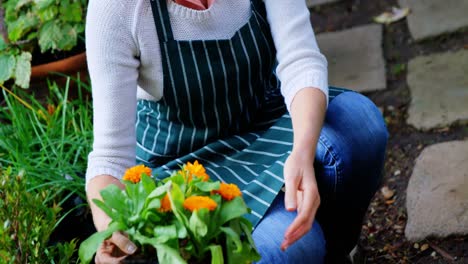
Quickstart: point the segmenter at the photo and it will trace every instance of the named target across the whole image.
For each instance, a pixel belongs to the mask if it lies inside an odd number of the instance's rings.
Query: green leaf
[[[143,214],[143,219],[146,221],[156,223],[160,221],[161,221],[161,217],[156,213],[152,210],[148,211]]]
[[[120,219],[120,215],[114,212],[111,207],[110,207],[105,203],[102,201],[97,199],[93,199],[93,201],[96,205],[97,206],[112,219],[115,221],[117,221]]]
[[[33,0],[18,0],[20,1],[16,1],[17,2],[16,7],[15,5],[15,9],[19,10],[19,9],[25,5],[33,2]],[[14,2],[16,2],[14,1],[12,1]]]
[[[45,23],[41,29],[40,28],[38,39],[39,37],[39,43],[41,50],[41,52],[44,52],[48,50],[54,50],[58,48],[58,44],[57,43],[61,38],[60,33],[61,35],[61,29],[58,24],[57,21],[53,20]]]
[[[158,259],[159,263],[183,264],[186,264],[186,261],[183,259],[178,251],[168,246],[164,245],[158,245],[157,247],[156,245]]]
[[[83,11],[80,2],[74,0],[71,4],[69,1],[62,1],[60,7],[60,13],[63,20],[63,21],[70,22],[81,22],[82,20],[82,15]]]
[[[30,53],[28,52],[23,52],[18,56],[16,57],[16,61],[15,74],[14,72],[15,78],[15,84],[23,88],[29,88],[30,79],[31,73],[31,61],[32,57]]]
[[[220,223],[218,224],[222,225],[232,219],[236,218],[241,217],[245,214],[248,213],[248,209],[242,197],[235,197],[233,200],[224,202],[221,208],[220,215]]]
[[[129,214],[128,209],[126,203],[126,198],[122,190],[117,186],[113,184],[111,184],[107,186],[107,187],[100,191],[100,193],[104,203],[106,203],[110,208],[114,209],[116,214],[120,214],[123,217],[128,217]]]
[[[158,187],[155,189],[148,195],[148,199],[159,198],[163,196],[169,189],[169,187],[171,184],[172,183],[168,182],[167,183],[163,185]]]
[[[106,230],[96,233],[91,236],[87,239],[81,243],[79,250],[79,257],[82,263],[90,263],[93,257],[101,243],[109,237],[115,232],[123,229],[123,225],[116,222],[112,222]]]
[[[179,239],[183,239],[187,237],[188,233],[186,227],[180,222],[176,220],[178,219],[174,219],[172,223],[175,225],[177,232],[178,237]]]
[[[236,249],[232,252],[234,252],[238,253],[242,251],[242,242],[240,238],[240,236],[233,228],[229,227],[220,227],[220,229],[222,232],[226,234],[227,239],[228,243],[231,242],[233,242],[236,247]]]
[[[154,180],[149,176],[151,175],[142,175],[141,179],[141,183],[144,190],[145,196],[146,197],[156,188],[156,184]]]
[[[31,29],[37,25],[39,21],[38,20],[35,14],[34,15],[30,12],[27,13],[22,15],[15,20],[9,23],[8,28],[8,37],[11,42],[16,42],[22,39],[26,33],[30,31]]]
[[[7,55],[0,55],[0,84],[3,84],[5,81],[10,79],[13,75],[15,67],[16,61],[14,56],[6,54]]]
[[[245,238],[241,237],[242,244],[240,252],[238,247],[234,241],[229,241],[232,239],[227,236],[227,253],[228,263],[250,263],[254,261],[260,261],[261,257],[257,250],[253,240],[251,236],[252,230],[252,224],[245,218],[239,218],[230,222],[230,226],[237,234],[242,234],[247,237],[247,241],[245,241]],[[238,249],[234,249],[235,246]]]
[[[141,182],[134,184],[130,182],[125,182],[126,188],[126,192],[129,199],[129,206],[130,214],[134,216],[139,216],[145,204],[146,197],[140,191],[141,188],[142,190]]]
[[[39,10],[41,10],[45,9],[49,7],[57,1],[55,0],[34,0],[34,2],[36,6]]]
[[[210,192],[214,190],[219,190],[220,186],[220,182],[218,181],[214,182],[198,182],[194,184],[198,189],[204,192]]]
[[[184,226],[189,227],[189,221],[183,212],[184,208],[183,207],[183,203],[185,198],[183,193],[178,185],[173,183],[171,186],[171,189],[169,193],[169,198],[171,203],[171,207],[173,210],[173,212],[176,217]]]
[[[208,248],[210,249],[211,255],[211,264],[224,264],[223,251],[221,246],[219,245],[210,245]]]
[[[1,51],[5,50],[8,46],[5,41],[3,37],[1,35],[0,37],[0,51]]]
[[[145,245],[146,244],[151,245],[154,247],[155,247],[160,244],[159,243],[158,239],[154,237],[151,237],[151,238],[140,233],[141,232],[135,232],[137,233],[133,234],[132,239],[135,241],[133,242],[137,242],[141,245]]]
[[[204,237],[207,233],[208,232],[208,228],[206,222],[204,221],[206,218],[206,214],[208,214],[208,209],[205,208],[194,211],[192,214],[189,221],[189,227],[192,232],[198,237],[200,238]]]
[[[37,14],[42,22],[50,21],[51,20],[56,19],[57,13],[58,15],[58,10],[57,6],[53,5],[51,6],[37,11]]]
[[[161,203],[159,199],[154,199],[152,200],[151,200],[145,209],[147,210],[152,209],[157,209],[161,207]]]
[[[61,37],[58,42],[58,49],[61,50],[70,50],[76,45],[78,37],[78,32],[76,27],[69,24],[65,24],[62,29],[60,33]]]
[[[244,233],[247,238],[248,241],[252,247],[256,249],[254,240],[253,239],[252,235],[253,227],[251,222],[245,218],[239,218],[239,221],[242,232]]]
[[[175,225],[169,225],[165,226],[158,226],[154,228],[154,234],[156,238],[157,238],[159,243],[163,244],[172,239],[177,239],[178,237],[178,235],[177,230]]]
[[[41,48],[41,52],[44,52],[48,50],[69,50],[75,46],[77,42],[78,33],[76,28],[67,23],[65,25],[58,20],[52,20],[46,22],[40,30],[38,38],[39,38],[39,45]]]

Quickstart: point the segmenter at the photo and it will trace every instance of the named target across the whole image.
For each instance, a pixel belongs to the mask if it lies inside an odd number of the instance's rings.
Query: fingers
[[[285,182],[285,204],[286,210],[291,211],[292,211],[296,210],[297,206],[297,192],[299,187],[300,181],[300,177],[298,177],[296,173],[289,173],[286,169],[285,171],[285,176],[284,174]]]
[[[285,237],[281,247],[282,250],[286,250],[289,246],[295,242],[308,232],[310,231],[317,210],[320,203],[320,198],[318,194],[318,190],[314,179],[312,180],[304,180],[303,188],[304,190],[301,194],[297,194],[298,197],[303,197],[298,210],[298,214],[294,221],[288,228],[285,233]]]
[[[95,261],[96,264],[119,264],[127,255],[116,257],[114,255],[115,249],[116,251],[116,246],[111,242],[107,240],[101,244],[101,245],[96,254]]]
[[[129,255],[133,254],[137,249],[136,245],[127,238],[123,233],[119,232],[114,232],[110,240],[113,244],[121,250],[124,254]]]
[[[297,205],[297,212],[300,213],[302,209],[302,206],[304,198],[304,192],[302,190],[298,190],[296,193]]]

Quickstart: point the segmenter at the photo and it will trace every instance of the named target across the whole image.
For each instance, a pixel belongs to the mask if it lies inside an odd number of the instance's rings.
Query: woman
[[[87,170],[87,193],[89,200],[99,197],[99,191],[109,184],[120,185],[119,179],[126,169],[137,162],[152,167],[158,176],[167,175],[181,163],[198,159],[213,179],[236,183],[242,188],[244,198],[253,211],[247,216],[256,227],[253,234],[264,263],[323,263],[326,251],[329,262],[342,261],[357,242],[361,222],[370,200],[378,186],[383,163],[387,134],[381,115],[372,102],[361,95],[341,89],[328,88],[326,59],[319,51],[310,22],[308,10],[303,0],[211,0],[133,0],[129,1],[91,0],[88,9],[86,36],[89,69],[93,88],[94,110],[94,143]],[[135,245],[121,234],[115,234],[98,249],[96,263],[115,263],[136,250]],[[90,202],[96,229],[106,229],[109,218]]]

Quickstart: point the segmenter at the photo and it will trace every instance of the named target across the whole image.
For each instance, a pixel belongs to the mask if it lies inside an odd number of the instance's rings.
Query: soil
[[[383,185],[396,192],[392,199],[385,199],[380,191],[376,194],[367,213],[359,243],[360,249],[357,263],[468,263],[468,236],[454,236],[446,238],[430,238],[416,243],[405,240],[404,231],[407,217],[405,206],[405,197],[407,185],[412,172],[415,160],[424,148],[435,143],[468,138],[468,124],[460,122],[447,127],[425,131],[418,130],[406,123],[407,113],[410,101],[410,92],[406,84],[407,66],[408,61],[417,56],[447,51],[464,49],[468,48],[468,32],[463,31],[416,43],[412,40],[407,26],[406,19],[389,25],[384,26],[383,46],[387,69],[387,90],[375,92],[365,94],[377,104],[384,114],[390,135],[385,166]],[[311,19],[316,33],[341,30],[355,26],[373,23],[373,18],[385,11],[390,11],[392,6],[398,6],[397,0],[346,0],[311,9]]]

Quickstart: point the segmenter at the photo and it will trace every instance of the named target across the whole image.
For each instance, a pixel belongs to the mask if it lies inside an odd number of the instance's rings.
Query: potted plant
[[[196,161],[194,163],[188,162],[166,179],[160,180],[151,178],[151,170],[143,165],[139,165],[128,170],[123,178],[125,189],[121,189],[115,185],[110,185],[101,191],[102,200],[92,201],[112,219],[107,230],[94,234],[81,244],[79,254],[82,263],[89,263],[101,243],[117,231],[125,232],[133,242],[137,244],[139,250],[135,256],[130,256],[126,259],[127,263],[210,263],[214,264],[229,263],[250,263],[261,259],[251,235],[253,225],[243,215],[249,212],[249,208],[245,204],[238,187],[233,184],[222,183],[210,180],[203,166]]]
[[[36,73],[41,77],[51,71],[59,71],[59,69],[50,69],[42,67],[31,70],[31,64],[40,64],[48,60],[66,57],[70,54],[77,55],[71,59],[71,65],[85,65],[84,45],[82,38],[84,28],[87,0],[0,0],[0,84],[12,79],[16,85],[23,88],[29,88],[31,72]],[[71,73],[75,70],[65,68],[66,73]]]

